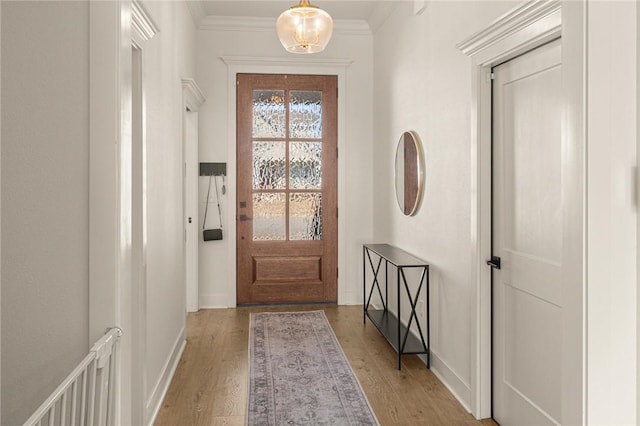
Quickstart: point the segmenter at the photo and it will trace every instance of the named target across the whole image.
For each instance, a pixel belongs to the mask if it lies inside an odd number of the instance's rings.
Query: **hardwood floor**
[[[361,306],[321,306],[244,307],[235,309],[202,310],[189,315],[187,321],[187,345],[165,399],[156,419],[155,426],[195,425],[244,425],[247,393],[249,312],[310,310],[323,309],[381,425],[496,425],[491,420],[477,421],[465,410],[419,358],[413,355],[403,356],[402,371],[396,370],[396,353],[370,322],[363,326]]]

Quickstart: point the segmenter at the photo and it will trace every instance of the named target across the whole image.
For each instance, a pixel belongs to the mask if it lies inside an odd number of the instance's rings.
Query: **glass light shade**
[[[285,49],[290,52],[303,54],[320,52],[324,50],[332,35],[333,23],[331,16],[323,10],[315,6],[309,4],[307,0],[302,0],[300,5],[294,6],[282,13],[277,20],[277,33],[280,40]]]

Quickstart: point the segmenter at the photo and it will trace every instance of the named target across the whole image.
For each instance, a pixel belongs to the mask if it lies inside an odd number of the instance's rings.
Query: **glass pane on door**
[[[285,137],[286,123],[286,114],[284,90],[255,90],[253,93],[253,129],[252,133],[254,138],[281,138]]]
[[[253,241],[271,241],[286,240],[285,220],[286,204],[286,198],[284,193],[253,193]]]
[[[289,161],[290,181],[289,186],[293,189],[320,189],[322,185],[322,142],[290,142],[289,147]]]
[[[318,91],[291,91],[289,108],[290,118],[289,129],[291,138],[301,138],[318,139],[322,137],[322,92]]]
[[[322,240],[322,193],[290,193],[289,216],[289,220],[290,240]]]
[[[253,189],[286,189],[286,145],[282,142],[259,142],[253,141]]]

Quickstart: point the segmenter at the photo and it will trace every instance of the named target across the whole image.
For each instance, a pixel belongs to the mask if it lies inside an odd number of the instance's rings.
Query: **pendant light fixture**
[[[331,38],[333,26],[333,22],[331,17],[328,13],[314,5],[310,5],[309,0],[300,0],[299,5],[293,6],[281,14],[277,21],[277,33],[280,41],[287,51],[300,54],[315,53],[323,51]]]

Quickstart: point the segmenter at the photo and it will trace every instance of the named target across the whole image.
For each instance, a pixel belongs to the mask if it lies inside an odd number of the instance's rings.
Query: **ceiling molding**
[[[152,37],[160,31],[144,8],[137,0],[132,0],[132,27],[142,39],[146,41],[150,40]]]
[[[263,57],[241,56],[221,56],[220,58],[227,66],[248,65],[260,64],[262,66],[291,66],[289,65],[302,66],[325,67],[332,68],[339,67],[346,68],[353,63],[353,59],[331,58],[306,58],[302,59],[298,57]]]
[[[544,1],[536,0],[532,0],[510,11],[498,19],[493,23],[484,29],[458,44],[456,47],[468,56],[472,56],[494,45],[507,37],[520,31],[524,30],[540,21],[547,19],[551,17],[556,17],[550,25],[559,27],[561,24],[561,0],[548,0]]]
[[[201,1],[193,0],[185,0],[188,9],[192,17],[196,28],[199,28],[202,22],[207,15],[203,4]]]
[[[393,12],[398,6],[398,2],[379,2],[368,19],[368,24],[372,33],[378,32],[377,31]]]
[[[227,16],[206,16],[201,22],[199,27],[201,30],[218,31],[222,31],[259,32],[268,32],[275,33],[276,25],[276,18],[247,17]],[[333,34],[350,35],[371,35],[370,25],[365,20],[335,20],[334,25]]]
[[[184,95],[184,101],[185,105],[189,110],[194,111],[198,111],[199,107],[204,103],[206,99],[203,93],[193,78],[182,78],[182,84]]]

